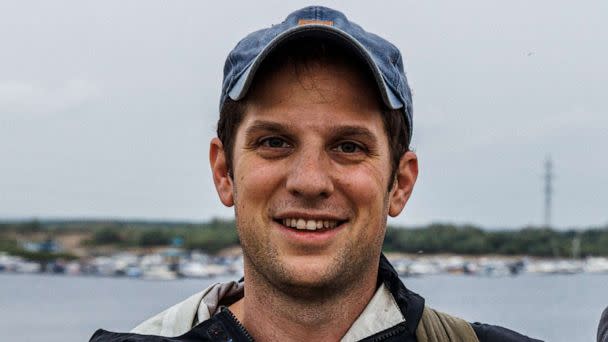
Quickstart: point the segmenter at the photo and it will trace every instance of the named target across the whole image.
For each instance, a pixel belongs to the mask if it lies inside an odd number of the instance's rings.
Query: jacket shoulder
[[[498,342],[543,342],[526,336],[500,326],[478,323],[469,323],[461,319],[435,310],[425,306],[421,321],[416,332],[418,341],[453,341]]]
[[[469,323],[457,317],[452,316],[448,314],[440,312],[425,306],[423,310],[422,317],[416,331],[417,340],[420,342],[458,341],[475,342],[480,342],[475,331]]]
[[[470,323],[477,336],[480,342],[542,342],[542,340],[535,339],[521,334],[512,330],[499,326],[494,325],[484,324],[476,322],[477,323]]]
[[[154,316],[149,318],[138,325],[131,331],[132,333],[149,335],[172,336],[177,336],[191,329],[200,303],[204,295],[210,289],[206,289],[195,294],[181,302],[170,307]]]
[[[183,301],[148,319],[137,326],[130,332],[139,334],[156,335],[171,337],[183,334],[190,330],[195,325],[203,321],[208,320],[212,315],[218,311],[220,301],[224,298],[241,295],[243,291],[243,282],[230,281],[225,283],[217,283],[213,284],[204,290],[195,294]]]
[[[202,322],[192,329],[185,333],[178,336],[173,336],[169,337],[150,334],[128,333],[113,332],[100,329],[96,331],[89,342],[204,342],[208,341],[219,342],[246,342],[251,341],[250,337],[242,333],[231,318],[229,313],[223,311]]]

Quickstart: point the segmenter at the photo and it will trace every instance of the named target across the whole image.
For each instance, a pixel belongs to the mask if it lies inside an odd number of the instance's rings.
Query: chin
[[[279,290],[290,297],[310,302],[322,300],[335,296],[335,294],[343,291],[344,287],[340,286],[339,283],[330,277],[305,278],[301,273],[284,279],[274,279],[278,282],[274,285]]]
[[[378,263],[377,258],[372,253],[373,248],[356,248],[352,246],[345,248],[337,248],[330,253],[313,254],[313,252],[298,251],[274,248],[274,244],[265,244],[266,248],[258,248],[262,243],[256,242],[251,244],[246,240],[241,240],[245,259],[245,279],[257,279],[256,282],[263,282],[289,296],[309,300],[321,300],[327,297],[342,293],[350,287],[357,286],[362,280],[376,272]]]
[[[266,275],[273,284],[284,292],[292,296],[307,298],[329,296],[335,292],[344,290],[345,285],[351,278],[348,265],[337,256],[300,256],[296,257],[290,257],[280,261],[280,271]]]
[[[340,271],[336,269],[335,265],[331,265],[328,263],[323,264],[315,263],[311,263],[307,264],[302,264],[294,265],[288,268],[289,278],[291,278],[294,283],[298,283],[303,285],[318,286],[322,286],[325,284],[331,284],[336,282],[340,277]]]

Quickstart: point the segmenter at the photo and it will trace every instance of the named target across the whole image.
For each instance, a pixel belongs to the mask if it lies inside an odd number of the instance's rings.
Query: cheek
[[[356,233],[351,237],[353,244],[368,246],[370,251],[380,249],[383,241],[388,213],[388,199],[387,184],[389,171],[373,164],[366,164],[360,165],[354,170],[343,170],[340,180],[346,198],[351,202],[350,205],[356,212],[357,216]]]
[[[370,211],[370,214],[382,215],[384,211],[388,186],[387,179],[386,170],[385,170],[369,163],[359,165],[355,168],[344,169],[339,171],[340,176],[338,180],[342,186],[341,187],[348,197],[353,203],[353,207],[360,211],[365,210]]]
[[[238,172],[235,173],[235,201],[246,202],[250,204],[260,203],[269,198],[271,193],[279,187],[282,177],[281,169],[267,163],[254,163],[248,158],[243,158],[238,165]],[[246,203],[240,203],[241,208]]]

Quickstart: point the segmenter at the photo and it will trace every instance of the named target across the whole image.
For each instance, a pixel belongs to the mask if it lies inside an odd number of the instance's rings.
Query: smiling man
[[[469,322],[426,308],[423,298],[407,289],[381,252],[388,216],[397,216],[402,212],[412,192],[418,173],[418,158],[409,148],[412,129],[412,101],[399,50],[387,41],[362,29],[339,12],[324,7],[308,7],[290,14],[283,23],[253,33],[243,39],[228,56],[225,66],[217,137],[211,141],[210,160],[215,186],[223,205],[235,207],[236,223],[244,258],[244,281],[214,285],[142,323],[129,334],[112,333],[100,330],[92,337],[93,341],[252,341],[527,341],[531,339],[501,327]]]
[[[231,153],[226,153],[226,147],[218,137],[211,142],[211,161],[215,182],[222,202],[229,206],[235,205],[238,231],[244,254],[246,296],[228,307],[252,334],[270,340],[285,340],[292,336],[300,340],[339,340],[364,309],[376,291],[381,247],[385,231],[387,214],[396,215],[402,210],[412,190],[417,174],[417,161],[414,152],[403,153],[395,170],[391,170],[391,150],[382,114],[383,110],[372,76],[358,70],[366,70],[354,55],[340,55],[334,43],[309,37],[301,37],[281,46],[259,71],[244,103],[244,114],[237,131]],[[402,113],[396,112],[391,115],[402,117]]]

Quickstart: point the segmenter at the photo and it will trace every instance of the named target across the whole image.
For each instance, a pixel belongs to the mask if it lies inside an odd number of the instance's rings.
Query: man
[[[597,338],[597,342],[608,342],[608,306],[603,312],[601,316],[600,321],[598,325]]]
[[[412,132],[412,102],[399,51],[392,44],[348,21],[342,13],[324,7],[308,7],[292,13],[283,23],[252,33],[241,41],[229,55],[225,64],[217,137],[211,141],[210,160],[215,185],[222,204],[235,207],[236,223],[244,258],[244,281],[215,285],[139,325],[130,335],[99,331],[92,337],[93,341],[193,341],[197,340],[248,341],[528,341],[532,339],[500,327],[470,323],[425,307],[424,299],[406,288],[381,252],[387,217],[400,215],[411,194],[418,174],[417,156],[408,148]]]

